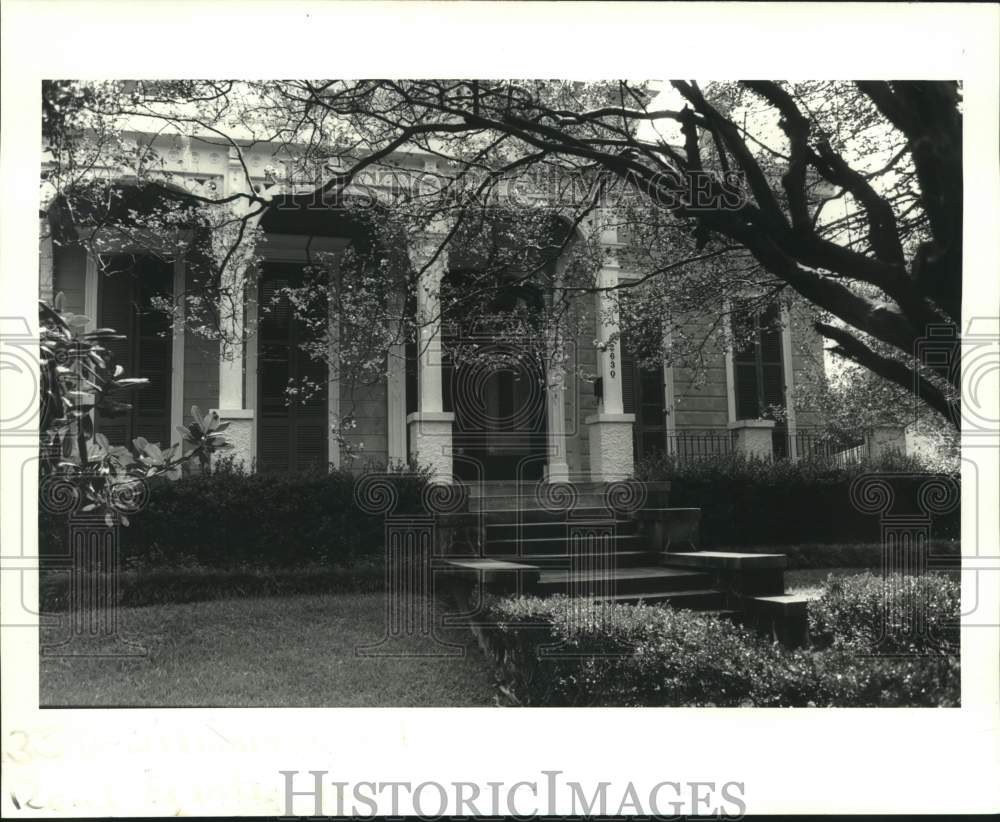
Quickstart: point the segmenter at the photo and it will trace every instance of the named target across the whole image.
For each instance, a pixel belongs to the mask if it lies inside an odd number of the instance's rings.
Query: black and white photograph
[[[27,700],[45,728],[118,717],[257,716],[277,729],[289,708],[299,717],[400,717],[393,709],[446,709],[452,742],[471,756],[509,721],[544,737],[548,722],[631,719],[618,740],[593,732],[598,752],[646,732],[678,746],[724,719],[782,723],[781,740],[759,729],[756,744],[776,768],[825,746],[818,722],[856,722],[855,747],[882,717],[967,728],[966,710],[997,732],[997,473],[1000,367],[997,289],[997,8],[962,6],[981,74],[885,61],[877,72],[818,30],[802,35],[842,61],[762,71],[757,62],[666,66],[663,73],[580,53],[565,75],[507,54],[491,72],[457,60],[438,72],[407,58],[351,62],[314,54],[300,67],[295,25],[286,39],[256,27],[254,44],[191,26],[186,42],[159,36],[150,18],[128,22],[149,49],[232,49],[238,62],[137,64],[108,54],[87,63],[97,24],[77,34],[76,72],[45,72],[17,93],[19,143],[5,137],[3,230],[16,237],[27,267],[3,264],[4,632],[29,652]],[[439,768],[401,801],[417,815],[520,813],[564,812],[741,815],[757,807],[753,780],[735,770],[703,783],[676,764],[658,787],[633,772],[608,785],[528,764],[520,782],[489,791]],[[385,772],[339,777],[312,742],[282,768],[255,775],[275,814],[352,815],[399,811]],[[81,813],[69,790],[5,777],[4,802],[20,817]],[[5,756],[23,777],[60,759],[48,733],[14,730],[5,707]],[[147,767],[142,790],[158,792],[153,814],[198,813],[195,800],[166,799],[167,775]],[[536,4],[552,15],[612,14],[611,3]],[[621,4],[636,28],[647,13],[668,33],[670,18],[652,4]],[[344,20],[333,3],[317,5],[308,25]],[[997,809],[996,789],[977,783],[979,810]],[[997,764],[996,751],[965,771],[970,781]],[[435,16],[481,4],[418,4]],[[228,752],[250,750],[213,725]],[[685,708],[683,734],[667,719]],[[424,35],[408,47],[434,51]]]

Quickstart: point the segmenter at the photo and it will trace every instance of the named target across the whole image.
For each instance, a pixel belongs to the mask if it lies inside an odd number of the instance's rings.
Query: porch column
[[[439,245],[439,238],[423,238],[410,248],[411,263],[421,272],[416,291],[416,306],[418,361],[418,411],[406,417],[410,433],[410,454],[420,465],[430,467],[433,475],[439,482],[450,482],[452,478],[452,433],[454,414],[443,410],[441,329],[440,316],[440,288],[447,266],[446,252],[442,251],[437,257],[433,256]]]
[[[52,232],[48,217],[44,217],[39,220],[39,288],[40,299],[51,305],[54,298],[54,276],[53,272],[54,262]]]
[[[546,367],[546,402],[547,462],[545,473],[545,482],[564,482],[569,480],[569,470],[566,451],[565,418],[565,353],[560,333],[553,329],[547,342],[548,352]]]
[[[387,457],[390,464],[403,463],[407,462],[406,443],[406,399],[405,344],[402,336],[403,324],[400,320],[395,327],[395,340],[389,347],[387,361]],[[403,311],[402,300],[398,307],[399,313]]]
[[[774,420],[756,419],[744,419],[729,423],[729,428],[734,438],[734,450],[750,459],[770,460],[773,456],[773,431],[776,424]]]
[[[791,314],[786,307],[782,306],[781,310],[782,332],[782,351],[783,373],[785,387],[784,392],[788,441],[788,456],[794,461],[798,461],[797,424],[795,406],[794,368],[792,337],[792,319]]]
[[[619,264],[610,247],[609,256],[598,277],[597,316],[598,341],[605,346],[598,351],[598,371],[602,384],[602,394],[597,414],[588,417],[583,421],[589,426],[590,468],[593,480],[606,482],[628,478],[634,471],[632,427],[635,419],[634,414],[624,414],[621,371],[621,347],[619,339],[609,342],[620,330],[614,291],[619,282]],[[612,236],[609,241],[616,242],[617,236]]]
[[[866,433],[866,441],[869,459],[876,461],[892,455],[905,456],[907,453],[905,428],[901,426],[885,425],[871,427]]]
[[[246,281],[248,269],[252,264],[255,252],[254,231],[259,221],[259,216],[249,221],[242,241],[232,255],[222,276],[223,289],[229,296],[220,301],[219,321],[225,342],[220,346],[219,377],[219,402],[217,412],[222,419],[230,423],[225,438],[233,445],[233,449],[222,453],[250,467],[256,455],[256,429],[252,404],[248,400],[244,388]],[[230,149],[230,158],[224,185],[225,196],[248,190],[249,183],[235,149]],[[228,246],[237,242],[238,227],[232,223],[225,229],[217,230],[213,239],[213,252],[222,259]],[[251,209],[248,203],[237,200],[229,206],[229,219],[245,215]]]
[[[220,417],[229,424],[225,437],[233,446],[233,450],[222,452],[222,456],[231,456],[238,462],[242,462],[248,468],[252,465],[256,452],[256,431],[254,419],[254,409],[245,401],[244,382],[244,311],[246,292],[243,269],[234,267],[224,274],[224,282],[233,297],[231,304],[220,310],[220,324],[225,338],[233,341],[220,351],[219,372],[219,405],[217,411]]]

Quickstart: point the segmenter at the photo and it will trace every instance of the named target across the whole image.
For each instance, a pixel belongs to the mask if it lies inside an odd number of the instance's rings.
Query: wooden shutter
[[[734,360],[734,384],[736,395],[736,415],[738,419],[753,419],[760,417],[761,409],[758,394],[757,368],[755,362],[742,362]]]
[[[762,406],[785,407],[784,375],[781,327],[778,324],[778,311],[776,306],[772,306],[759,319],[760,332],[759,339],[762,395]]]
[[[137,377],[133,353],[135,341],[135,321],[133,303],[134,284],[131,269],[131,258],[122,255],[109,258],[102,258],[98,264],[99,311],[96,321],[98,327],[109,327],[122,334],[126,335],[126,339],[108,342],[107,347],[113,354],[116,364],[123,367],[125,376]],[[132,413],[114,417],[98,413],[95,420],[97,429],[106,436],[112,444],[131,447],[133,436]],[[139,393],[149,388],[134,392],[130,398],[122,398],[135,403]]]
[[[633,429],[634,458],[638,460],[665,450],[666,436],[664,388],[662,367],[641,368],[634,354],[623,341],[621,347],[621,357],[623,402],[624,412],[635,414],[636,418]]]
[[[755,331],[754,317],[748,313],[733,312],[732,319],[734,337],[739,343],[733,354],[733,362],[736,415],[737,419],[749,419],[759,417],[761,413],[757,365],[757,345],[753,335]]]
[[[625,345],[624,340],[620,338],[619,342],[620,360],[619,365],[621,378],[623,409],[624,413],[636,413],[637,398],[636,371],[635,358]]]
[[[138,298],[136,302],[137,312],[137,349],[135,353],[136,376],[149,379],[149,385],[136,393],[133,414],[134,435],[143,437],[164,447],[169,447],[171,441],[170,420],[172,361],[172,324],[169,316],[153,308],[153,298],[169,296],[172,290],[172,266],[152,257],[140,257],[136,266]]]

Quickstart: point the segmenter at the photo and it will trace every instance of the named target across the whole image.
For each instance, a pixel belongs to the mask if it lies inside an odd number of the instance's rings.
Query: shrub
[[[851,501],[850,487],[854,478],[873,471],[896,473],[890,480],[895,498],[893,513],[919,513],[918,489],[928,478],[940,477],[959,489],[958,476],[929,474],[918,461],[898,457],[880,462],[838,466],[827,461],[754,460],[739,454],[725,454],[708,460],[678,463],[662,455],[641,461],[636,468],[636,478],[648,481],[670,481],[670,506],[702,508],[701,541],[705,547],[733,545],[780,545],[810,543],[871,543],[880,541],[879,516],[860,511]],[[937,539],[957,539],[960,534],[960,511],[957,503],[951,511],[933,517],[932,534]]]
[[[822,647],[831,647],[859,653],[938,655],[954,653],[959,644],[960,587],[957,581],[942,575],[912,575],[894,574],[885,579],[880,575],[865,573],[828,581],[822,595],[809,603],[810,632],[813,642]]]
[[[590,705],[613,706],[912,706],[957,705],[959,700],[958,657],[888,659],[865,657],[844,647],[790,651],[762,640],[741,627],[707,615],[667,607],[610,605],[558,597],[539,599],[522,597],[498,600],[490,609],[491,626],[483,632],[484,643],[498,664],[502,688],[515,703],[525,705],[576,706]]]
[[[786,555],[788,569],[866,568],[873,569],[881,568],[884,557],[884,546],[878,543],[846,543],[826,544],[733,546],[733,550],[742,550],[754,553],[782,553]],[[937,540],[929,543],[929,553],[936,557],[954,557],[956,570],[961,547],[959,541]]]
[[[314,564],[343,564],[383,557],[384,516],[360,510],[354,498],[358,478],[344,471],[290,475],[264,475],[231,470],[207,474],[195,474],[151,488],[147,505],[131,518],[131,526],[119,529],[123,567],[181,567],[192,564],[211,567],[290,567]],[[416,470],[393,472],[390,480],[398,500],[394,514],[420,513],[427,472]],[[66,556],[67,517],[41,513],[40,518],[40,550],[43,557]]]

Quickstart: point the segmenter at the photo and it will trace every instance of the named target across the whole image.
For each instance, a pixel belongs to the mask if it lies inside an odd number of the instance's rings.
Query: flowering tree
[[[317,258],[313,284],[285,297],[305,316],[318,299],[334,303],[350,345],[329,345],[327,323],[317,325],[315,356],[330,358],[331,379],[344,370],[363,382],[380,377],[390,343],[418,340],[421,322],[460,322],[486,315],[520,335],[519,319],[496,309],[496,296],[513,281],[539,283],[544,296],[542,357],[551,355],[552,342],[579,332],[600,291],[627,292],[629,337],[647,341],[646,353],[696,361],[712,339],[733,334],[726,313],[782,301],[807,307],[813,328],[831,343],[833,352],[911,394],[958,427],[962,212],[961,89],[948,82],[774,82],[638,84],[628,82],[303,80],[278,82],[186,81],[51,85],[47,90],[45,133],[53,150],[46,177],[53,221],[112,226],[116,231],[186,230],[189,237],[207,237],[199,286],[186,295],[188,324],[225,345],[242,286],[238,274],[254,259],[263,223],[281,208],[298,207],[279,183],[308,183],[312,202],[343,211],[360,241],[334,267]],[[152,140],[137,138],[138,122],[148,134],[168,128],[231,151],[245,173],[246,185],[228,196],[186,179],[182,194]],[[444,299],[436,317],[409,311],[420,276],[447,252],[450,267],[475,273]],[[262,184],[252,177],[244,154],[260,142],[273,146],[280,161]],[[626,259],[639,278],[609,287],[598,276],[610,252]],[[143,209],[121,207],[128,195],[107,196],[124,176],[159,199]],[[432,168],[407,165],[406,150],[415,148],[437,161]],[[418,260],[405,255],[406,239],[420,236],[429,240]],[[924,360],[921,348],[931,337],[938,356]],[[618,228],[618,242],[608,242],[608,228]]]

